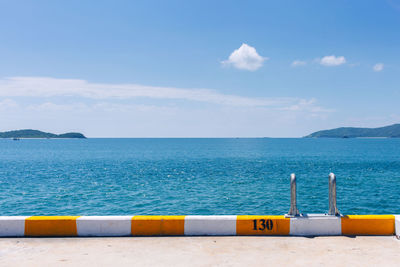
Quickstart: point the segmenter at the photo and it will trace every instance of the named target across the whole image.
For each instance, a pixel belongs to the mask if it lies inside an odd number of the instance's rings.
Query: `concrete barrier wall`
[[[339,217],[318,215],[307,215],[299,217],[288,218],[284,216],[255,216],[240,215],[236,216],[30,216],[0,216],[0,237],[25,236],[29,237],[44,236],[184,236],[199,236],[216,235],[220,236],[249,235],[271,235],[316,236],[339,235],[400,235],[400,215],[348,215]]]
[[[322,236],[337,235],[341,235],[342,233],[341,217],[331,216],[322,216],[314,215],[316,216],[297,217],[290,219],[290,235],[303,236]]]

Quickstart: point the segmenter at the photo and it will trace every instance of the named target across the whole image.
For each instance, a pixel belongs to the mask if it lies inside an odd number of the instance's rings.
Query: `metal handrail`
[[[336,181],[336,177],[334,173],[330,173],[329,176],[329,210],[327,215],[334,216],[340,216],[340,213],[337,207]],[[296,176],[293,172],[290,177],[290,193],[291,191],[290,207],[289,212],[285,216],[291,217],[298,216],[302,216],[297,208]]]
[[[287,215],[290,216],[300,216],[299,211],[297,208],[297,203],[296,184],[296,176],[293,172],[290,177],[290,186],[291,198],[290,209]]]
[[[337,207],[337,203],[336,186],[336,177],[334,173],[330,173],[329,176],[329,210],[328,215],[332,215],[336,216],[341,214],[340,213]]]

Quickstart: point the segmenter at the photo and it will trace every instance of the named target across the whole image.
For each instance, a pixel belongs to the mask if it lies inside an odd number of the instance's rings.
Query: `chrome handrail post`
[[[337,204],[336,185],[336,177],[334,173],[330,173],[329,176],[329,210],[328,215],[332,215],[336,216],[341,214],[337,208]]]
[[[296,176],[293,172],[290,177],[290,186],[291,198],[290,209],[287,215],[290,216],[299,216],[299,212],[297,208],[297,203],[296,184]]]

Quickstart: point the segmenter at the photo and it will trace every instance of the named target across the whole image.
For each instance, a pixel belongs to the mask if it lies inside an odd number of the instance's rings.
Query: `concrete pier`
[[[370,236],[348,237],[344,236],[308,238],[304,237],[243,236],[228,236],[226,237],[150,237],[74,238],[0,238],[0,266],[122,266],[126,265],[135,266],[241,266],[245,265],[262,266],[272,265],[295,266],[307,265],[312,266],[344,266],[348,265],[365,266],[399,266],[400,242],[393,236]]]

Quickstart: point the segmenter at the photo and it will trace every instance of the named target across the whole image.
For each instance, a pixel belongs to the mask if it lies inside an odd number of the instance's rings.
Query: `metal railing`
[[[335,174],[331,173],[329,175],[329,210],[327,215],[334,216],[340,216],[340,213],[337,207],[336,181],[336,177]],[[293,172],[290,177],[290,194],[291,192],[290,208],[288,214],[286,214],[287,217],[291,217],[300,216],[299,210],[297,208],[297,194],[296,189],[297,191],[296,180],[296,176]]]
[[[329,176],[329,210],[328,215],[332,215],[336,216],[341,214],[337,208],[337,204],[336,199],[337,201],[336,188],[336,177],[334,173],[330,173]]]
[[[292,172],[290,179],[290,186],[291,198],[290,209],[287,215],[290,216],[298,216],[300,215],[298,210],[297,207],[297,202],[296,183],[296,175],[293,173]]]

